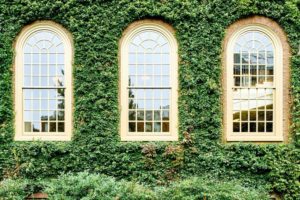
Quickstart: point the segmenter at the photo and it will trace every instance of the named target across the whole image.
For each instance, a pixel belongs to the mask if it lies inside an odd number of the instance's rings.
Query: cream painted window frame
[[[227,127],[226,134],[226,141],[243,141],[272,142],[283,141],[283,47],[279,37],[278,37],[276,33],[267,26],[260,24],[249,24],[239,28],[230,38],[227,44],[226,53],[226,90],[227,92],[226,97],[227,107],[225,108],[227,113],[226,118]],[[254,133],[249,134],[243,133],[233,133],[232,122],[233,124],[232,109],[233,107],[232,102],[233,70],[233,50],[235,43],[239,36],[248,31],[259,31],[265,33],[271,40],[274,47],[274,78],[275,89],[274,108],[274,128],[273,132],[269,133],[262,133],[264,134]]]
[[[177,42],[174,35],[174,32],[170,26],[158,20],[143,20],[134,23],[125,31],[120,41],[120,80],[120,109],[121,113],[120,126],[121,141],[178,141],[178,112],[177,108],[178,90],[178,47]],[[128,46],[132,38],[139,32],[147,29],[150,30],[154,30],[159,32],[166,37],[170,45],[170,84],[171,88],[170,125],[170,130],[169,134],[163,133],[158,133],[130,134],[127,132],[128,128],[128,96],[127,92],[128,76]]]
[[[15,47],[14,78],[15,106],[15,135],[14,139],[17,141],[31,141],[35,140],[48,141],[70,141],[72,136],[72,112],[73,102],[72,79],[72,69],[73,51],[72,36],[60,25],[51,21],[39,21],[34,23],[23,28],[16,40]],[[41,30],[48,30],[54,32],[60,36],[65,48],[65,58],[64,62],[65,66],[65,84],[66,82],[65,91],[65,132],[49,133],[39,133],[35,134],[31,133],[24,133],[23,110],[23,88],[23,79],[24,75],[23,68],[23,47],[28,37],[35,32]]]

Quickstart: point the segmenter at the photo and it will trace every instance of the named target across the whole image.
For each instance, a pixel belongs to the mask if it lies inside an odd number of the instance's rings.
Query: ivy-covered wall
[[[299,148],[300,116],[300,58],[297,54],[300,40],[300,4],[298,0],[275,0],[271,1],[261,0],[118,0],[109,1],[98,0],[0,0],[0,178],[13,177],[23,177],[37,179],[56,176],[63,172],[89,171],[113,176],[119,179],[135,180],[155,185],[192,176],[213,177],[221,179],[241,179],[245,186],[265,185],[269,189],[285,195],[286,200],[299,198]],[[259,15],[267,17],[277,22],[287,34],[291,50],[291,107],[292,119],[289,144],[222,143],[221,61],[222,43],[227,27],[235,21],[253,15]],[[119,77],[118,58],[118,43],[124,29],[131,23],[140,19],[154,19],[162,19],[174,27],[179,47],[179,128],[180,140],[176,142],[120,142],[119,129],[118,90]],[[13,82],[14,40],[24,26],[38,20],[52,20],[64,26],[73,36],[75,49],[74,66],[74,127],[73,140],[69,142],[14,142]]]

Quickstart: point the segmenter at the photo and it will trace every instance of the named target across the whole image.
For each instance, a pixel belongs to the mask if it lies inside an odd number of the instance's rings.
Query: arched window
[[[15,71],[15,100],[16,122],[16,131],[15,140],[70,140],[72,129],[72,90],[72,46],[70,37],[63,27],[52,22],[46,21],[42,21],[30,25],[23,29],[20,35],[17,39],[16,46]]]
[[[226,124],[226,136],[227,141],[283,141],[283,102],[287,95],[283,95],[283,48],[281,40],[273,29],[262,24],[250,24],[242,26],[233,26],[236,28],[231,34],[227,44],[226,53],[226,101],[225,108],[226,114],[225,118]]]
[[[167,25],[159,21],[144,20],[133,24],[126,30],[121,42],[121,61],[121,126],[121,140],[126,141],[132,140],[147,141],[153,141],[158,140],[165,141],[178,140],[177,129],[177,64],[177,44],[173,34],[173,30]]]

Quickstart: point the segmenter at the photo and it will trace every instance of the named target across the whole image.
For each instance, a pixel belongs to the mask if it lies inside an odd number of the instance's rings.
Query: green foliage
[[[161,195],[162,199],[179,200],[202,199],[211,199],[220,200],[218,199],[227,200],[258,200],[256,199],[264,200],[268,200],[269,196],[264,189],[260,188],[260,189],[253,190],[253,188],[246,188],[241,186],[239,182],[235,181],[225,182],[220,182],[213,180],[207,180],[199,178],[192,178],[173,184],[169,187],[163,191]]]
[[[61,176],[57,179],[50,181],[45,191],[49,196],[50,199],[62,199],[66,200],[81,199],[89,200],[106,199],[143,199],[143,200],[156,198],[154,192],[144,187],[132,182],[120,181],[119,182],[112,178],[106,176],[100,175],[89,174],[85,172],[77,175],[73,175],[67,174]]]
[[[40,181],[40,190],[27,189],[32,185],[36,186],[36,184],[28,180],[6,180],[1,183],[0,194],[3,200],[16,199],[23,199],[33,192],[44,192],[48,194],[49,199],[58,200],[72,200],[76,199],[89,200],[111,200],[117,199],[128,200],[157,200],[161,199],[176,200],[182,200],[186,199],[190,200],[203,199],[220,200],[255,200],[259,199],[261,200],[268,199],[268,193],[261,188],[257,189],[242,187],[240,183],[236,181],[224,182],[218,182],[214,180],[207,180],[199,178],[193,178],[174,183],[169,187],[159,187],[151,188],[123,180],[117,181],[113,178],[104,175],[94,174],[90,174],[86,172],[75,174],[62,174],[56,179]]]
[[[278,1],[260,0],[181,0],[116,0],[110,1],[100,0],[96,1],[88,0],[52,0],[0,0],[0,178],[17,177],[35,180],[42,178],[57,177],[60,172],[70,172],[87,171],[109,175],[119,179],[141,182],[152,185],[165,185],[185,177],[198,176],[208,176],[228,180],[233,178],[240,179],[243,185],[257,187],[263,185],[271,191],[282,193],[286,199],[295,199],[299,197],[299,147],[300,117],[300,56],[296,54],[299,50],[300,32],[300,20],[299,1],[295,0]],[[287,34],[292,54],[290,65],[291,69],[291,106],[292,118],[290,143],[285,145],[273,144],[250,144],[244,143],[222,144],[221,60],[222,44],[226,28],[237,20],[251,15],[260,15],[268,17],[278,22]],[[147,18],[161,19],[174,27],[179,47],[179,128],[180,142],[155,142],[151,143],[137,142],[120,142],[119,129],[118,84],[119,77],[118,58],[118,43],[123,31],[131,22]],[[14,55],[13,44],[16,37],[24,26],[41,19],[52,20],[64,26],[73,36],[75,49],[74,66],[74,125],[73,140],[69,142],[14,142],[13,79],[12,67]]]

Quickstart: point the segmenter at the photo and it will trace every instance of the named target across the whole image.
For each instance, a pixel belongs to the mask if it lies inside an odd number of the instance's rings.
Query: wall
[[[300,131],[300,58],[297,54],[300,40],[300,18],[299,5],[296,0],[278,1],[251,0],[173,1],[155,1],[151,0],[135,1],[124,0],[116,1],[69,0],[64,3],[60,1],[33,0],[13,1],[0,0],[0,177],[24,177],[33,179],[56,176],[61,172],[86,170],[110,175],[120,179],[135,180],[154,185],[191,176],[212,176],[221,179],[241,179],[245,185],[264,185],[271,190],[284,194],[287,199],[298,197],[299,185],[297,185],[299,165],[299,137],[296,133]],[[261,15],[272,19],[280,25],[287,35],[291,51],[290,67],[291,71],[291,122],[289,138],[287,144],[222,143],[222,121],[221,62],[222,44],[226,30],[234,21],[254,15]],[[180,142],[120,142],[119,131],[118,86],[118,43],[123,31],[133,22],[140,19],[160,19],[168,23],[175,29],[179,47],[179,130]],[[74,130],[72,142],[14,142],[13,83],[13,63],[14,55],[13,46],[14,40],[24,26],[38,20],[52,20],[62,25],[73,35],[75,48],[74,69]]]

